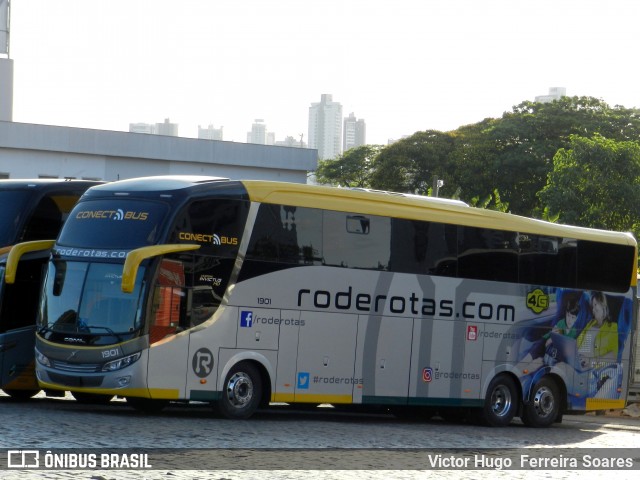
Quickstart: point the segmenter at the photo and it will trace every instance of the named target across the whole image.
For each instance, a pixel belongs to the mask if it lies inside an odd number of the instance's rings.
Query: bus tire
[[[40,392],[40,390],[28,390],[6,389],[2,390],[14,400],[21,401],[25,401],[30,399],[34,396]]]
[[[467,421],[469,417],[469,411],[467,408],[459,407],[440,407],[437,411],[437,415],[443,420],[448,423],[452,423],[459,424],[463,423]]]
[[[78,392],[70,391],[71,394],[78,403],[93,405],[104,405],[109,404],[112,399],[113,399],[113,395],[94,394],[82,392]]]
[[[245,419],[254,414],[261,402],[262,390],[262,379],[258,370],[251,362],[240,362],[231,368],[225,379],[221,395],[217,405],[219,412],[224,416],[231,419]]]
[[[510,424],[516,413],[518,406],[518,396],[515,382],[511,376],[502,374],[494,378],[489,385],[483,406],[478,413],[480,423],[493,427],[503,427]]]
[[[126,397],[126,402],[137,411],[147,414],[155,414],[159,413],[169,404],[169,400],[161,400],[145,398],[131,397]]]
[[[521,419],[526,426],[539,428],[540,427],[547,427],[553,424],[559,416],[560,403],[559,390],[555,381],[548,377],[543,377],[536,383],[531,392],[529,400],[524,404]]]

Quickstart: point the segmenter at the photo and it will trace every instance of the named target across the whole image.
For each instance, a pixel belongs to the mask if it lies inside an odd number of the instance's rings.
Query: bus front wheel
[[[488,426],[499,427],[508,425],[514,417],[518,406],[518,396],[516,386],[513,378],[507,375],[499,375],[492,380],[488,387],[484,405],[480,412],[480,422]]]
[[[250,417],[257,409],[261,402],[262,390],[262,380],[258,370],[251,362],[241,362],[234,366],[229,372],[226,377],[220,399],[217,405],[219,411],[224,416],[231,419],[245,419]]]
[[[559,391],[556,383],[552,378],[544,377],[536,383],[531,392],[529,400],[524,404],[521,419],[526,426],[535,427],[547,427],[554,423],[559,416],[560,402]]]

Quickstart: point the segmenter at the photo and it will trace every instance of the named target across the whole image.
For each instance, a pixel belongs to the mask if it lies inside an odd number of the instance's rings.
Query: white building
[[[156,134],[156,129],[154,124],[143,123],[139,122],[140,123],[129,123],[129,132],[133,133],[148,134]]]
[[[352,111],[349,116],[344,118],[343,137],[343,151],[345,152],[350,149],[359,146],[366,145],[366,125],[364,119],[357,119]]]
[[[536,96],[535,98],[535,102],[544,103],[550,103],[554,101],[559,100],[563,97],[567,96],[565,87],[550,87],[548,95]]]
[[[166,118],[163,123],[156,123],[155,128],[156,126],[156,135],[171,136],[178,137],[178,124],[172,123],[170,122],[169,118]]]
[[[341,154],[342,140],[342,105],[337,102],[333,102],[331,94],[322,94],[320,103],[312,103],[309,109],[308,142],[310,148],[318,150],[318,158],[323,160],[326,159],[335,159]]]
[[[202,128],[198,124],[198,139],[217,140],[223,140],[223,129],[222,125],[219,129],[214,128],[211,124],[206,128]]]
[[[275,142],[275,134],[272,132],[267,132],[267,128],[265,123],[263,119],[256,119],[252,125],[252,130],[247,133],[247,143],[250,143],[264,145],[273,145]]]
[[[70,178],[104,180],[109,181],[143,176],[180,174],[217,176],[238,179],[272,180],[301,183],[306,183],[308,173],[317,168],[317,151],[308,149],[269,146],[158,135],[153,135],[0,121],[0,178]]]

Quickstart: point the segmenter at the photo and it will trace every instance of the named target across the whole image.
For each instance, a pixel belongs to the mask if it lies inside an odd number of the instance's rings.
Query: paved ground
[[[120,452],[137,453],[150,450],[158,460],[158,452],[165,454],[160,468],[151,470],[0,470],[0,479],[80,479],[109,480],[140,478],[178,480],[190,478],[215,479],[304,479],[427,478],[580,478],[615,474],[616,480],[639,477],[640,470],[590,471],[573,469],[522,471],[433,468],[428,465],[439,453],[444,459],[450,449],[465,448],[467,456],[489,452],[489,460],[517,459],[522,453],[558,457],[573,452],[597,454],[607,447],[616,456],[633,456],[636,468],[640,468],[640,449],[621,450],[640,446],[640,419],[609,411],[607,415],[565,416],[563,423],[548,429],[528,429],[516,420],[507,428],[494,429],[464,424],[446,423],[439,419],[424,421],[401,420],[389,415],[343,413],[328,408],[309,411],[274,409],[261,412],[248,421],[233,421],[213,417],[207,406],[174,406],[159,414],[144,415],[117,401],[105,406],[82,405],[70,399],[39,398],[27,403],[17,403],[0,396],[0,419],[3,433],[0,439],[0,454],[11,449],[63,452]],[[261,470],[240,470],[258,465]]]

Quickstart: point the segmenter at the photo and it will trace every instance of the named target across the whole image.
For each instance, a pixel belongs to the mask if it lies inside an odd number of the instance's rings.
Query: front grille
[[[58,360],[50,360],[53,368],[59,370],[68,372],[87,373],[93,373],[100,372],[101,368],[101,364],[80,364],[70,363]]]

